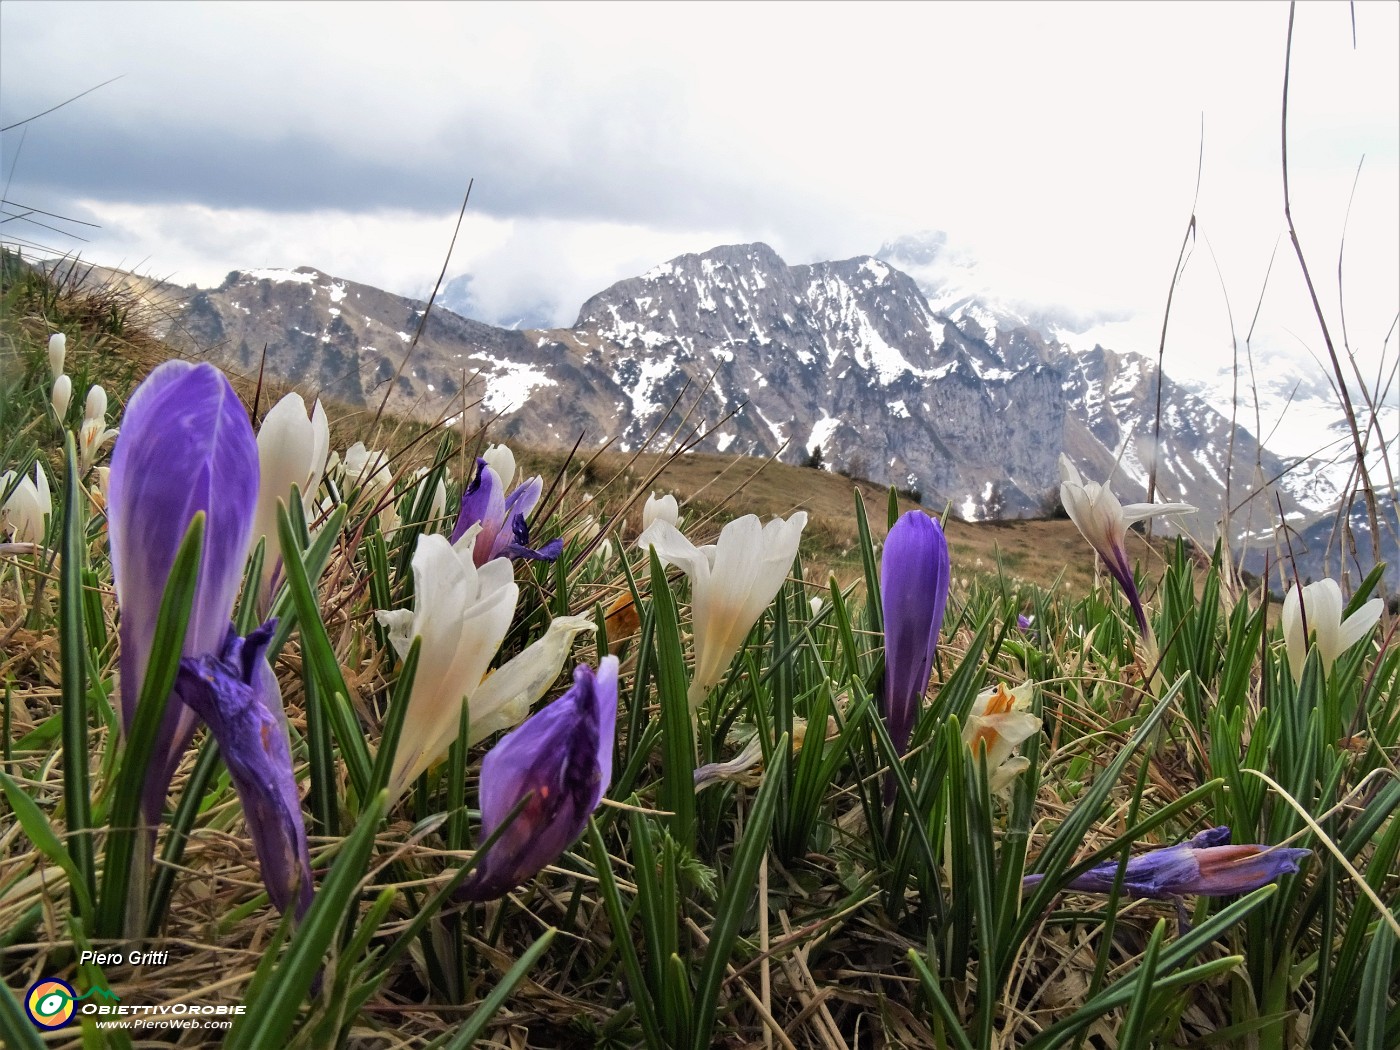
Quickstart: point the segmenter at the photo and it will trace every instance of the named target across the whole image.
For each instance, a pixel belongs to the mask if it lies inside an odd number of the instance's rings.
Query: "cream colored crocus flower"
[[[687,696],[694,711],[723,676],[749,631],[776,595],[791,568],[808,515],[800,510],[786,520],[777,517],[763,526],[756,515],[747,515],[730,522],[722,529],[717,544],[697,548],[673,526],[662,520],[655,521],[636,541],[641,550],[653,547],[663,563],[682,568],[690,578],[695,659],[693,677]]]
[[[71,378],[66,374],[60,374],[54,381],[51,396],[51,405],[60,427],[62,427],[71,402],[72,390]]]
[[[544,635],[499,668],[489,674],[470,698],[468,744],[473,745],[495,733],[519,724],[529,715],[531,708],[558,679],[578,633],[596,631],[596,626],[590,618],[581,616],[562,616],[553,619]]]
[[[371,450],[362,442],[357,441],[347,449],[343,458],[344,478],[347,488],[363,488],[377,499],[392,485],[392,476],[385,453],[381,450]]]
[[[1126,532],[1130,524],[1156,515],[1193,512],[1198,508],[1182,503],[1159,504],[1145,503],[1122,505],[1111,491],[1108,480],[1101,484],[1084,482],[1069,458],[1061,453],[1059,460],[1062,482],[1060,493],[1064,508],[1081,533],[1096,551],[1127,597],[1143,635],[1150,638],[1150,631],[1133,576],[1126,549]]]
[[[390,540],[400,525],[397,502],[392,496],[393,476],[385,451],[368,449],[363,442],[356,442],[346,450],[343,460],[343,478],[347,492],[359,488],[365,506],[377,508],[380,530],[386,540]]]
[[[981,749],[985,748],[990,792],[999,793],[1009,789],[1015,778],[1029,767],[1029,760],[1014,753],[1017,747],[1041,729],[1041,719],[1030,712],[1033,690],[1032,684],[1027,682],[1009,691],[1000,683],[976,697],[962,734],[975,762]]]
[[[1340,587],[1334,579],[1326,578],[1303,587],[1300,606],[1298,586],[1290,587],[1285,598],[1281,618],[1287,656],[1294,681],[1301,681],[1308,645],[1304,627],[1319,651],[1324,671],[1329,671],[1336,659],[1345,651],[1370,634],[1381,615],[1383,603],[1380,598],[1371,599],[1343,620],[1344,604]]]
[[[518,596],[510,560],[501,559],[476,567],[472,555],[476,532],[470,529],[454,547],[440,534],[419,534],[412,562],[415,588],[413,610],[376,611],[377,620],[387,629],[390,643],[401,656],[406,656],[415,637],[423,639],[419,660],[389,785],[391,799],[396,798],[426,769],[445,754],[457,735],[462,704],[474,696],[510,626]]]
[[[50,336],[47,346],[47,355],[52,379],[56,381],[63,375],[65,370],[66,342],[66,335],[62,333],[55,333]]]
[[[100,385],[94,385],[88,392],[85,403],[84,418],[79,431],[78,441],[80,470],[84,473],[93,465],[99,452],[105,444],[117,435],[117,430],[106,428],[106,415],[108,400],[104,388]]]
[[[260,601],[265,606],[271,595],[271,583],[280,561],[277,518],[279,504],[288,505],[293,485],[299,490],[303,512],[309,520],[317,511],[316,495],[323,477],[329,452],[329,431],[327,415],[318,399],[309,417],[301,394],[289,393],[268,411],[258,431],[259,489],[249,548],[250,553],[262,539],[266,543],[260,583]]]
[[[679,527],[679,508],[675,495],[667,494],[658,497],[653,491],[648,497],[643,507],[642,514],[642,528],[644,532],[657,520],[665,521],[674,527]]]
[[[36,463],[33,480],[26,476],[17,479],[14,471],[8,471],[0,476],[0,497],[13,486],[13,490],[0,506],[0,533],[9,532],[16,543],[42,543],[45,533],[45,521],[52,513],[52,503],[49,482],[41,466]]]

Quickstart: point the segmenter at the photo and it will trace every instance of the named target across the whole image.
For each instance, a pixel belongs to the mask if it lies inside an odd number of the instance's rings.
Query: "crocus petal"
[[[176,687],[180,698],[210,727],[242,804],[246,822],[271,900],[283,912],[293,907],[299,919],[312,901],[312,876],[306,835],[277,681],[264,655],[276,625],[272,620],[244,639],[229,631],[223,653],[183,659]]]
[[[1301,680],[1307,646],[1298,588],[1295,584],[1289,587],[1285,596],[1281,617],[1281,622],[1285,644],[1285,650],[1292,676],[1296,682]]]
[[[1306,849],[1272,848],[1262,845],[1229,845],[1230,829],[1224,826],[1205,830],[1184,843],[1150,851],[1130,858],[1124,869],[1122,888],[1129,896],[1159,899],[1171,899],[1185,894],[1208,895],[1230,895],[1248,892],[1298,870],[1300,860],[1312,852]],[[1095,866],[1068,883],[1065,888],[1085,892],[1111,892],[1121,864],[1115,860]],[[1031,875],[1023,879],[1023,886],[1030,887],[1043,880],[1043,875]]]
[[[98,423],[105,423],[108,400],[105,390],[101,385],[93,385],[89,390],[85,400],[84,421],[94,421]]]
[[[507,488],[513,483],[517,470],[515,458],[510,448],[503,444],[494,444],[489,446],[482,452],[481,457],[495,473],[503,488]]]
[[[487,555],[488,558],[506,557],[553,561],[562,553],[563,539],[555,539],[538,550],[532,549],[529,545],[528,517],[538,502],[543,490],[543,479],[536,475],[520,485],[504,499],[503,516],[510,529],[508,533],[504,530],[499,531]]]
[[[248,416],[225,377],[213,365],[171,361],[158,366],[132,395],[125,412],[108,483],[108,524],[114,582],[120,610],[120,660],[123,727],[129,730],[145,674],[165,583],[175,556],[194,515],[202,511],[206,516],[203,552],[182,655],[196,657],[221,651],[242,575],[258,482],[257,450]],[[160,732],[147,783],[146,816],[153,823],[158,820],[168,782],[193,730],[194,714],[182,704],[170,703]]]
[[[637,545],[641,550],[653,546],[663,564],[680,567],[693,582],[698,578],[707,577],[713,562],[714,546],[697,547],[673,525],[660,519],[647,528],[637,539]]]
[[[1334,659],[1358,642],[1369,635],[1382,614],[1384,603],[1380,598],[1373,598],[1366,602],[1340,623],[1333,637],[1335,642]]]
[[[492,561],[478,568],[470,557],[473,535],[469,529],[465,542],[454,547],[440,534],[420,534],[412,561],[415,585],[413,616],[405,632],[403,614],[376,614],[391,631],[391,640],[404,653],[412,636],[422,637],[421,653],[390,781],[390,797],[395,798],[420,774],[445,753],[457,736],[462,705],[479,686],[510,625],[519,593],[508,560]]]
[[[481,525],[474,546],[474,560],[479,567],[489,560],[499,534],[505,523],[505,497],[501,481],[485,459],[478,458],[476,473],[463,492],[457,521],[448,540],[455,546],[472,525]]]
[[[469,744],[475,744],[495,733],[518,724],[529,714],[530,709],[557,680],[577,635],[597,629],[591,618],[579,616],[554,617],[543,636],[485,678],[470,699]]]
[[[309,419],[304,401],[298,393],[289,393],[268,411],[258,432],[257,440],[260,468],[260,481],[249,552],[262,540],[266,543],[259,588],[259,602],[265,609],[271,598],[271,584],[280,562],[277,519],[278,504],[287,505],[293,485],[298,488],[304,513],[309,517],[313,515],[317,490],[320,486],[329,452],[328,419],[318,400]]]
[[[1027,682],[1009,691],[1001,683],[975,697],[962,737],[976,761],[979,752],[985,749],[990,791],[997,793],[1010,786],[1016,776],[1030,766],[1027,760],[1014,754],[1016,748],[1040,730],[1041,718],[1029,712],[1034,688]]]
[[[653,522],[660,520],[668,523],[674,527],[679,527],[679,508],[676,497],[671,494],[666,494],[659,497],[653,492],[648,497],[643,507],[642,514],[642,527],[643,531],[649,528]]]
[[[731,522],[723,528],[715,548],[713,566],[705,588],[693,598],[697,655],[696,675],[689,696],[694,708],[723,676],[750,630],[773,600],[789,574],[807,518],[806,512],[798,512],[786,520],[775,518],[759,528],[757,516],[749,515]]]
[[[904,754],[927,687],[946,605],[950,581],[950,563],[946,539],[939,524],[922,510],[913,510],[902,515],[890,529],[881,557],[881,595],[884,626],[885,674],[882,709],[891,738],[898,753]]]
[[[573,688],[507,735],[484,758],[479,782],[483,840],[498,828],[518,802],[529,797],[524,808],[484,856],[461,892],[466,899],[485,900],[499,897],[551,864],[582,832],[610,783],[618,691],[618,658],[610,656],[602,659],[597,674],[584,664],[575,669]]]
[[[721,781],[736,780],[743,780],[749,777],[751,771],[762,762],[763,757],[761,741],[756,732],[741,751],[733,758],[727,761],[710,763],[697,767],[693,774],[693,784],[696,792]]]

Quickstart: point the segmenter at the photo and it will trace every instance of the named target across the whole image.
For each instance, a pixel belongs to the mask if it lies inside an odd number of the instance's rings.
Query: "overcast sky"
[[[938,228],[978,264],[977,277],[1004,298],[1126,318],[1120,348],[1154,353],[1170,276],[1192,204],[1205,125],[1197,243],[1175,306],[1169,360],[1228,352],[1227,293],[1243,338],[1276,244],[1280,248],[1261,323],[1273,339],[1321,349],[1284,232],[1279,147],[1287,4],[659,4],[85,3],[4,1],[0,6],[0,127],[21,121],[111,77],[122,78],[54,112],[0,134],[6,201],[98,224],[100,230],[54,222],[86,243],[15,219],[0,225],[2,236],[187,283],[217,284],[230,269],[306,265],[404,294],[425,296],[438,274],[468,179],[476,184],[448,275],[470,274],[481,320],[500,322],[541,313],[569,325],[586,296],[670,257],[720,244],[764,239],[792,264],[871,253],[897,235]],[[1361,3],[1347,4],[1304,4],[1297,9],[1289,118],[1295,220],[1331,310],[1345,210],[1364,154],[1347,232],[1344,286],[1350,339],[1379,349],[1400,300],[1400,4]]]

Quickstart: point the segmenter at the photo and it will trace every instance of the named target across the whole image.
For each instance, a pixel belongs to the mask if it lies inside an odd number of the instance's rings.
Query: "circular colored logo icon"
[[[26,1009],[31,1020],[36,1026],[46,1029],[56,1029],[67,1023],[74,1014],[76,994],[72,987],[60,979],[44,978],[34,984],[29,990],[25,1000]]]

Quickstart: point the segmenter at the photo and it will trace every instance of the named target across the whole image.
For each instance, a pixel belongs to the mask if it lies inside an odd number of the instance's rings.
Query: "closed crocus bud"
[[[391,801],[446,752],[457,736],[462,704],[472,700],[509,628],[519,594],[509,560],[491,561],[478,568],[471,556],[477,531],[471,529],[455,548],[440,534],[419,534],[413,558],[414,609],[376,612],[376,616],[388,633],[389,641],[401,656],[406,656],[415,637],[423,639],[419,661],[390,779]]]
[[[50,336],[47,348],[48,360],[52,379],[57,380],[64,372],[64,368],[66,352],[66,335],[62,333],[56,333]]]
[[[748,633],[777,594],[790,571],[807,519],[806,512],[798,511],[786,520],[777,517],[763,526],[756,515],[746,515],[728,523],[721,531],[717,544],[697,548],[673,526],[660,519],[638,537],[637,546],[643,550],[653,546],[662,563],[681,567],[691,582],[695,665],[688,696],[692,711],[699,707],[711,689],[720,681]]]
[[[679,528],[679,508],[675,495],[667,494],[659,497],[653,492],[645,502],[642,512],[642,528],[645,532],[655,521],[662,520],[675,527]]]
[[[1270,883],[1284,875],[1298,871],[1300,861],[1311,853],[1308,849],[1272,847],[1264,845],[1230,845],[1231,831],[1226,825],[1203,831],[1180,845],[1151,850],[1129,859],[1123,874],[1122,891],[1132,897],[1168,900],[1187,894],[1213,896],[1243,894]],[[1062,887],[1069,891],[1110,893],[1117,879],[1120,861],[1112,860],[1091,868]],[[1030,888],[1043,880],[1044,875],[1036,874],[1023,878],[1023,887]]]
[[[85,421],[94,421],[105,423],[106,414],[108,405],[108,399],[104,388],[99,384],[95,384],[89,389],[85,402],[84,417]]]
[[[309,417],[303,398],[298,393],[289,393],[268,411],[258,432],[257,443],[260,472],[258,495],[249,549],[250,553],[262,539],[266,542],[258,600],[264,611],[271,598],[271,583],[280,563],[277,519],[279,503],[287,505],[294,484],[298,489],[304,513],[309,520],[316,512],[316,493],[320,486],[329,453],[329,431],[326,413],[318,399]]]
[[[890,530],[881,557],[881,595],[884,630],[885,672],[881,709],[892,741],[899,755],[906,751],[929,681],[948,596],[951,573],[947,541],[938,522],[917,508],[902,515]]]
[[[1335,580],[1325,578],[1301,588],[1301,604],[1298,585],[1291,586],[1286,594],[1281,617],[1287,657],[1295,681],[1301,680],[1310,636],[1319,653],[1324,671],[1329,671],[1338,657],[1369,634],[1379,620],[1383,607],[1381,598],[1371,599],[1343,620],[1344,604],[1340,587]]]
[[[503,738],[483,759],[480,777],[481,838],[485,839],[497,830],[522,799],[526,803],[498,840],[489,847],[460,893],[469,900],[493,900],[531,878],[559,857],[582,833],[610,784],[618,694],[618,658],[604,657],[596,674],[586,664],[576,667],[571,689]]]
[[[512,450],[504,444],[495,444],[487,447],[481,456],[496,474],[503,488],[509,489],[514,481],[517,469],[516,461]]]
[[[17,477],[13,471],[6,471],[0,478],[0,533],[8,532],[16,543],[41,543],[45,534],[45,522],[52,512],[51,492],[47,477],[40,465],[36,463],[34,477]],[[4,495],[9,490],[8,498]]]
[[[51,406],[61,428],[65,420],[67,412],[71,402],[72,390],[71,378],[66,374],[61,374],[54,380],[51,398]]]

